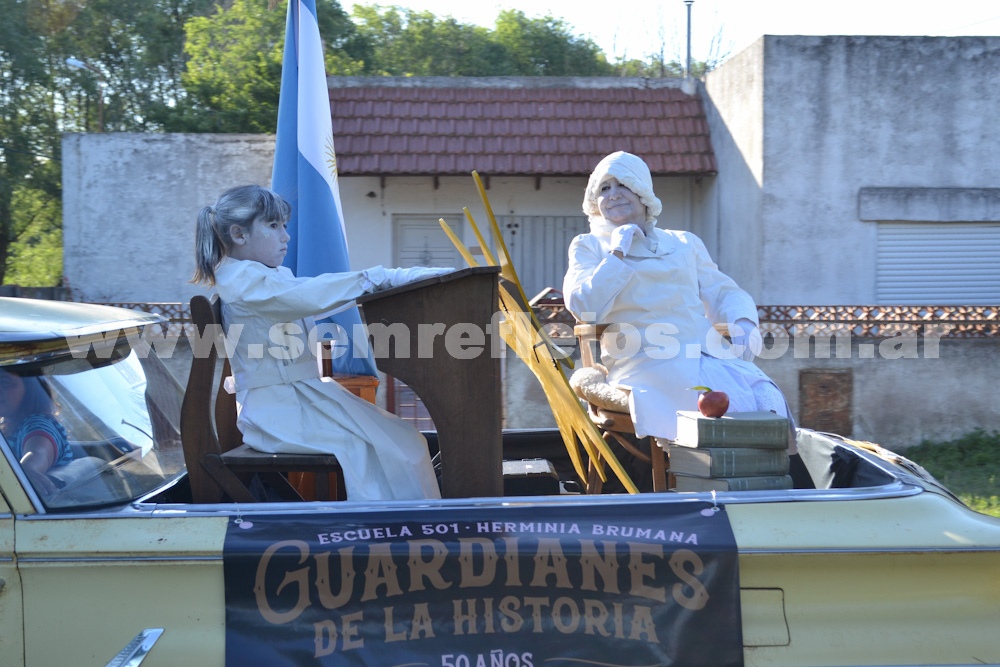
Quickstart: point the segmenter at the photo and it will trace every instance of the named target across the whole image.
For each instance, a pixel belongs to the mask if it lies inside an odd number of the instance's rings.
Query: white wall
[[[703,240],[722,270],[730,275],[760,303],[770,303],[761,290],[766,270],[763,266],[762,249],[764,240],[761,217],[764,173],[763,98],[763,43],[758,41],[706,76],[702,90],[706,114],[718,167],[718,175],[713,179],[706,179],[703,186],[704,209],[695,230]]]
[[[712,197],[717,201],[717,216],[702,223],[704,230],[720,229],[716,244],[717,260],[763,304],[842,304],[875,303],[876,223],[858,218],[860,188],[988,188],[1000,182],[1000,162],[995,151],[1000,142],[1000,125],[995,119],[1000,91],[994,80],[1000,64],[1000,37],[843,37],[765,36],[705,77],[712,137],[720,167]]]
[[[116,134],[66,134],[63,139],[63,220],[64,274],[74,300],[93,301],[185,302],[203,290],[189,283],[194,270],[194,235],[197,212],[205,205],[212,204],[223,190],[243,183],[269,183],[274,144],[273,137],[260,135]]]

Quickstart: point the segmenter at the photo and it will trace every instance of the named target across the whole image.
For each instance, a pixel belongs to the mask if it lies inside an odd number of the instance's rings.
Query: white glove
[[[363,271],[366,281],[364,288],[364,292],[370,292],[397,287],[421,280],[441,275],[455,271],[454,268],[419,267],[399,268],[386,268],[378,266]]]
[[[612,230],[610,243],[612,252],[619,251],[624,255],[628,254],[630,248],[634,237],[637,233],[640,237],[644,237],[644,233],[638,225],[633,224],[621,225],[616,227]]]
[[[738,354],[740,358],[746,361],[751,361],[762,352],[763,342],[762,337],[756,325],[749,318],[739,318],[730,329],[730,339],[732,343],[734,353]]]

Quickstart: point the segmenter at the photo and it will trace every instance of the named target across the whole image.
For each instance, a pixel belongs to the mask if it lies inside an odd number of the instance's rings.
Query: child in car
[[[37,491],[43,494],[50,494],[56,491],[58,485],[47,473],[55,467],[65,465],[74,459],[68,441],[66,431],[56,418],[56,409],[51,397],[38,377],[0,370],[0,431],[27,476]]]
[[[337,383],[321,377],[315,354],[314,319],[349,306],[359,295],[454,271],[450,269],[416,267],[398,270],[384,267],[298,278],[283,263],[289,237],[285,227],[292,211],[288,202],[266,188],[250,184],[225,191],[214,205],[204,207],[198,215],[196,235],[196,270],[193,281],[216,287],[221,300],[223,322],[230,340],[235,343],[230,353],[234,389],[239,408],[238,425],[248,446],[263,452],[335,454],[342,467],[348,500],[439,498],[440,494],[425,438],[408,423],[347,391]]]

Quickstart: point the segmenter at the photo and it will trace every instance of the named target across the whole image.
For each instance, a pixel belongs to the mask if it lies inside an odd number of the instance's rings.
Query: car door
[[[0,493],[0,665],[19,665],[23,659],[23,622],[20,578],[17,571],[15,557],[15,545],[14,516],[4,497]]]
[[[143,667],[190,665],[224,665],[225,610],[222,553],[227,516],[181,511],[164,514],[128,507],[111,511],[61,515],[38,515],[19,517],[16,522],[17,559],[23,588],[24,665],[107,664],[141,632],[152,627],[164,630],[143,663]],[[6,610],[2,608],[5,630],[8,623]],[[0,664],[21,664],[0,660]]]

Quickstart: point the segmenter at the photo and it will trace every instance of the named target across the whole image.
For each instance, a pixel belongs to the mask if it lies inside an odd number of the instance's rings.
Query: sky
[[[716,61],[737,53],[764,34],[831,35],[931,35],[935,36],[1000,35],[1000,3],[996,0],[694,0],[691,6],[692,59]],[[389,6],[393,5],[431,12],[440,18],[450,15],[461,22],[492,27],[498,13],[505,9],[519,9],[530,18],[542,18],[548,15],[564,20],[576,35],[590,38],[613,60],[620,57],[639,58],[664,51],[667,60],[683,60],[686,55],[687,8],[683,0],[630,0],[622,5],[610,0],[505,0],[501,2],[458,0],[340,0],[346,9],[356,4]]]

